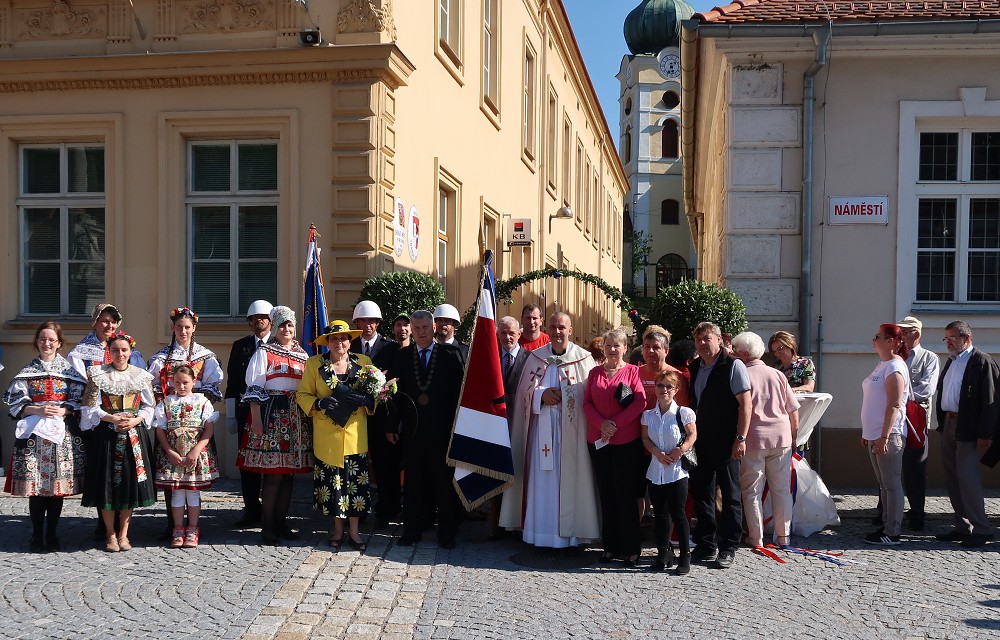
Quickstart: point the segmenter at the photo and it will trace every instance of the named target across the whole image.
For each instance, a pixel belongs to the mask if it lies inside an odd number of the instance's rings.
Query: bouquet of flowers
[[[351,415],[360,407],[374,407],[376,400],[383,401],[390,395],[396,393],[397,389],[396,380],[387,381],[384,373],[376,367],[371,365],[362,365],[349,381],[350,385],[342,383],[336,381],[335,375],[331,378],[333,392],[332,397],[323,400],[325,413],[337,424],[342,427],[346,426]]]

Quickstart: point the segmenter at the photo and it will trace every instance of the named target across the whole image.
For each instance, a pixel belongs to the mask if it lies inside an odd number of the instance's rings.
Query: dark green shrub
[[[687,280],[660,290],[652,305],[649,318],[651,323],[661,325],[671,332],[673,340],[692,339],[692,331],[697,324],[704,321],[714,322],[722,331],[735,335],[748,329],[745,307],[740,298],[733,292],[717,285],[695,280]]]

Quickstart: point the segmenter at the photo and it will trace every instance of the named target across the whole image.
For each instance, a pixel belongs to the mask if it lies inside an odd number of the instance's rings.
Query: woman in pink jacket
[[[646,405],[644,389],[638,367],[625,362],[628,346],[626,333],[618,327],[603,334],[605,363],[590,370],[585,391],[584,407],[588,426],[588,446],[593,464],[602,512],[602,535],[604,547],[603,561],[622,560],[628,566],[635,566],[641,551],[638,504],[636,498],[639,483],[644,481],[641,471],[643,466],[640,417]]]

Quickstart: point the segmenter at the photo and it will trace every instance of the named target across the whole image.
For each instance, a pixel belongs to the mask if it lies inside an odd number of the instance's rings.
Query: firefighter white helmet
[[[461,323],[461,317],[456,307],[450,304],[445,303],[438,306],[434,309],[433,313],[434,319],[442,318],[454,320],[457,323]]]
[[[352,320],[356,320],[359,318],[375,318],[381,321],[382,317],[380,308],[375,302],[368,300],[363,300],[357,304],[354,310]]]
[[[265,300],[255,300],[249,307],[247,311],[246,317],[249,318],[256,315],[264,315],[268,317],[273,307],[272,304]]]

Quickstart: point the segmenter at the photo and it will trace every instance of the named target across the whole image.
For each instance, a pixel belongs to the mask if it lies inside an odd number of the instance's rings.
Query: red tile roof
[[[1000,0],[755,0],[737,0],[731,4],[696,14],[692,18],[703,23],[756,23],[781,24],[812,23],[829,19],[836,23],[859,23],[883,21],[904,22],[936,20],[959,20],[1000,19]]]

